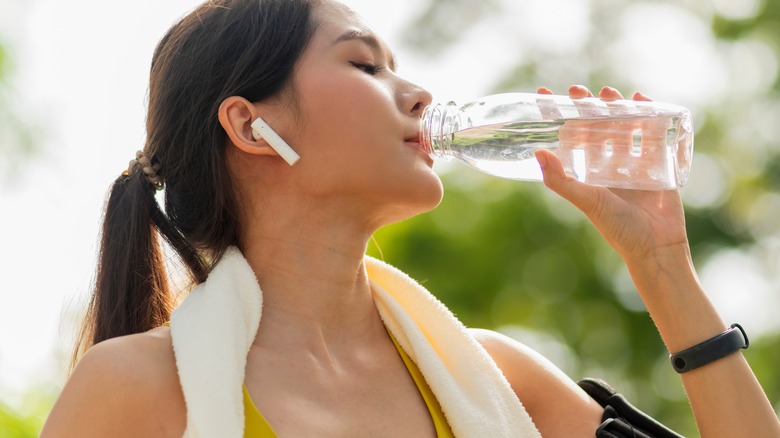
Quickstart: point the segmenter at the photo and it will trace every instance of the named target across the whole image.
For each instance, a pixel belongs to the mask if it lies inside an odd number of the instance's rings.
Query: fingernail
[[[573,98],[578,99],[588,97],[593,97],[593,96],[589,89],[582,85],[574,85],[569,88],[569,96]]]

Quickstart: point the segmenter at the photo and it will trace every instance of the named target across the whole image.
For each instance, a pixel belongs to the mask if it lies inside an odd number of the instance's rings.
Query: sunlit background
[[[400,73],[430,89],[437,99],[463,101],[499,91],[531,91],[541,84],[563,93],[572,82],[596,88],[609,83],[629,93],[640,89],[656,99],[690,107],[696,120],[696,153],[690,182],[684,190],[691,242],[702,282],[726,321],[742,323],[752,338],[746,354],[775,406],[780,409],[780,229],[780,88],[778,77],[780,46],[780,1],[687,0],[661,1],[597,0],[347,0],[391,45],[400,61]],[[35,436],[62,385],[76,318],[83,307],[92,279],[102,204],[108,186],[142,145],[148,67],[155,44],[171,23],[199,2],[183,0],[116,2],[92,0],[0,0],[0,437]],[[383,257],[419,279],[469,325],[496,328],[542,351],[575,379],[595,375],[609,381],[642,408],[685,435],[696,435],[679,380],[621,262],[575,210],[548,193],[538,184],[497,180],[451,163],[438,164],[448,193],[437,211],[380,231],[376,237]]]

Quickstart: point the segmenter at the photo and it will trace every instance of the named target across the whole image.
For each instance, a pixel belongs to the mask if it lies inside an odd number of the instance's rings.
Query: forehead
[[[380,37],[376,35],[370,25],[357,13],[346,5],[337,1],[331,0],[321,0],[314,3],[313,13],[317,25],[317,29],[313,38],[323,40],[324,43],[332,43],[342,39],[361,39],[370,43],[371,46],[376,45],[378,49],[383,49],[386,53],[391,54],[390,49]],[[351,34],[352,38],[347,37]]]
[[[318,33],[325,33],[333,37],[337,37],[346,30],[352,28],[367,32],[372,32],[370,26],[353,10],[346,5],[337,1],[331,0],[321,0],[314,3],[313,13],[318,24]]]

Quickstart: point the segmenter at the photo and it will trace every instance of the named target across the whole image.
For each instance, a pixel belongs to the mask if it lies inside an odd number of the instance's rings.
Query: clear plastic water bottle
[[[567,173],[585,183],[609,187],[648,190],[664,190],[680,188],[686,183],[691,166],[693,150],[693,128],[690,112],[682,107],[665,103],[622,100],[607,102],[594,98],[572,100],[566,96],[519,93],[492,95],[460,106],[453,102],[426,107],[421,123],[421,146],[436,157],[455,157],[476,169],[491,175],[517,180],[542,181],[542,173],[533,153],[539,149],[553,150],[561,160]]]

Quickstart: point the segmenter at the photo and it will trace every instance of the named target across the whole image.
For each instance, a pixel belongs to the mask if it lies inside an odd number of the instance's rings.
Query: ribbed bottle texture
[[[460,106],[453,102],[426,107],[421,123],[421,145],[436,157],[455,157],[476,169],[491,175],[517,180],[540,181],[543,175],[533,153],[539,149],[553,150],[561,160],[568,174],[583,182],[602,186],[646,190],[665,190],[679,188],[686,183],[691,166],[693,150],[693,127],[689,111],[680,106],[655,102],[621,101],[605,102],[596,98],[573,100],[565,96],[512,93],[489,96]]]

